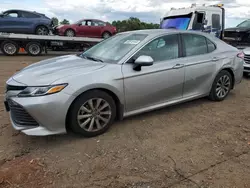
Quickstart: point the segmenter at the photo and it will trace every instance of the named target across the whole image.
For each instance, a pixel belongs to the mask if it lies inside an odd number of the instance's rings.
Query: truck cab
[[[167,12],[161,20],[161,24],[160,25],[161,29],[170,29],[191,30],[195,30],[210,33],[223,40],[223,36],[225,24],[225,11],[222,4],[216,5],[204,6],[206,5],[197,6],[196,4],[192,4],[192,6],[187,8],[183,8],[177,9],[173,8],[168,12]]]

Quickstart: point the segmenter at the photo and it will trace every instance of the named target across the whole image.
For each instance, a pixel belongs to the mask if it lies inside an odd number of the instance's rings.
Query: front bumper
[[[250,64],[244,63],[244,73],[250,73]]]
[[[27,124],[23,123],[21,125],[17,123],[19,121],[15,121],[12,110],[10,108],[10,118],[13,128],[24,133],[28,135],[37,136],[42,136],[66,133],[66,118],[68,110],[70,106],[74,99],[74,97],[65,93],[63,91],[56,94],[39,97],[30,97],[24,98],[14,97],[8,96],[8,92],[6,95],[6,100],[11,100],[17,105],[21,107],[37,122],[37,126],[31,126]]]

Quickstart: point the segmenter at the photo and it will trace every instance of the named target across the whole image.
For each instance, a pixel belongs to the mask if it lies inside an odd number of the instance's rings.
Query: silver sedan
[[[35,135],[39,136],[66,133],[70,129],[87,137],[90,137],[105,133],[115,119],[119,119],[144,112],[203,97],[207,97],[214,101],[223,101],[236,84],[241,83],[243,72],[244,55],[235,48],[208,34],[188,31],[168,30],[145,30],[121,33],[98,44],[81,54],[58,57],[36,63],[25,68],[11,77],[7,82],[7,88],[5,104],[6,108],[10,113],[10,117],[13,127],[28,135]]]

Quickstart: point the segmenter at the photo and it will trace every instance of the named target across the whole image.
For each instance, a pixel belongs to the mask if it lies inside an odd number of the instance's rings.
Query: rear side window
[[[212,17],[212,28],[221,29],[220,22],[220,15],[218,14],[213,14]]]
[[[207,43],[206,38],[203,36],[191,34],[184,34],[182,35],[184,51],[187,57],[190,56],[205,54],[208,52]]]
[[[216,50],[216,48],[215,44],[208,39],[205,40],[207,40],[208,52],[209,53],[214,52],[212,51]]]
[[[40,16],[38,16],[38,15],[27,12],[21,12],[22,17],[27,18],[40,18]]]

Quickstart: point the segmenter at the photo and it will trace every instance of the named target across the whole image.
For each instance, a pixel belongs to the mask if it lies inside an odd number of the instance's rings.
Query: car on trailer
[[[117,32],[117,28],[108,23],[100,20],[94,19],[82,19],[73,24],[67,25],[61,25],[56,27],[54,31],[54,35],[55,34],[62,36],[75,37],[73,36],[82,37],[89,37],[104,38],[108,38],[111,36],[116,34]]]
[[[43,14],[37,12],[33,12],[24,10],[8,10],[6,11],[1,13],[0,16],[0,32],[10,33],[29,34],[44,35],[48,35],[52,29],[53,28],[53,24],[52,20]]]

